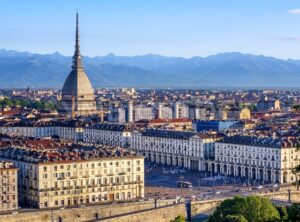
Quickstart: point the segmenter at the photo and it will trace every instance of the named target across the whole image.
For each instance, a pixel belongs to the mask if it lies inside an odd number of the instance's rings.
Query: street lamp
[[[181,182],[180,181],[181,191],[182,193],[182,187],[183,189],[182,185],[183,187],[183,182],[182,184],[184,177],[182,174],[179,178]]]

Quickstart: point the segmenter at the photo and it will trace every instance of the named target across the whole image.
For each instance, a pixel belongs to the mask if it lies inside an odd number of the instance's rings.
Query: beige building
[[[94,203],[132,200],[144,197],[144,158],[130,151],[124,149],[105,146],[81,146],[72,144],[68,147],[57,148],[56,150],[52,147],[50,152],[42,148],[40,144],[38,149],[15,147],[2,148],[0,152],[0,158],[5,158],[11,160],[15,166],[19,168],[18,180],[20,205],[27,207],[41,208],[71,206]]]
[[[18,196],[17,177],[17,168],[12,165],[12,162],[6,161],[0,161],[0,211],[10,211],[17,210],[18,208]]]
[[[251,118],[251,112],[249,108],[244,108],[240,109],[236,109],[222,110],[222,120],[246,120]]]

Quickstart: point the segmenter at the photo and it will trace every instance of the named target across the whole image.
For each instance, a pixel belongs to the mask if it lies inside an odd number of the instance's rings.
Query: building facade
[[[8,161],[0,161],[0,211],[9,211],[18,210],[18,188],[17,184],[18,180],[17,173],[18,169],[12,165],[12,162]]]
[[[239,122],[237,121],[222,121],[214,120],[208,121],[196,120],[194,121],[193,122],[193,129],[198,132],[207,131],[221,131],[226,130],[230,128],[234,127],[235,124]]]
[[[100,144],[116,146],[127,147],[129,146],[131,134],[131,131],[127,129],[125,125],[113,124],[99,124],[84,129],[83,136],[83,142],[95,144]]]
[[[161,119],[172,119],[173,117],[173,111],[171,107],[167,106],[166,106],[163,104],[159,104],[158,107],[158,118]]]
[[[297,180],[296,176],[292,172],[292,168],[300,164],[300,152],[297,151],[293,143],[284,142],[280,139],[262,138],[241,136],[225,137],[223,140],[215,143],[215,160],[212,168],[214,172],[224,175],[229,175],[247,178],[253,181],[258,181],[268,183],[291,183]]]
[[[119,148],[89,147],[82,147],[59,149],[54,152],[40,151],[26,148],[14,147],[3,148],[0,152],[0,158],[6,158],[13,162],[13,165],[19,168],[18,178],[19,194],[19,200],[21,205],[25,207],[44,208],[70,206],[77,206],[83,204],[97,203],[102,202],[125,201],[144,197],[144,158]],[[22,158],[17,158],[17,154]]]
[[[196,133],[188,132],[180,132],[176,131],[162,130],[149,129],[141,132],[137,131],[133,132],[131,138],[131,149],[132,149],[144,155],[147,160],[161,164],[183,167],[188,169],[197,170],[202,170],[203,168],[204,151],[203,144],[200,137]]]
[[[257,110],[260,111],[279,110],[280,110],[281,106],[280,104],[280,100],[261,100],[257,102]]]

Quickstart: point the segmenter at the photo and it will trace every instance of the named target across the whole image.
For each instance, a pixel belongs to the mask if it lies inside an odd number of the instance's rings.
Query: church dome
[[[96,107],[95,98],[92,86],[90,81],[83,68],[82,63],[80,52],[79,41],[79,33],[78,16],[77,12],[76,19],[76,36],[75,51],[73,59],[72,69],[65,81],[62,90],[61,104],[59,109],[60,113],[74,116],[77,115],[85,115],[92,114],[96,112]]]
[[[62,91],[62,96],[68,95],[69,96],[74,96],[79,98],[83,96],[89,95],[94,95],[93,89],[89,79],[83,69],[78,69],[76,70],[72,69],[72,70],[65,81]]]

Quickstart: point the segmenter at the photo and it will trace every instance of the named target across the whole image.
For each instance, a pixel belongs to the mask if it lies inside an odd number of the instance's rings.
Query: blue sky
[[[111,53],[118,55],[138,55],[151,53],[164,55],[189,57],[196,56],[206,56],[223,52],[239,51],[245,53],[260,54],[282,58],[300,59],[300,0],[294,0],[79,0],[0,0],[0,48],[41,53],[52,53],[57,51],[65,55],[72,55],[74,47],[75,13],[78,8],[80,15],[81,50],[84,55],[93,56]]]

